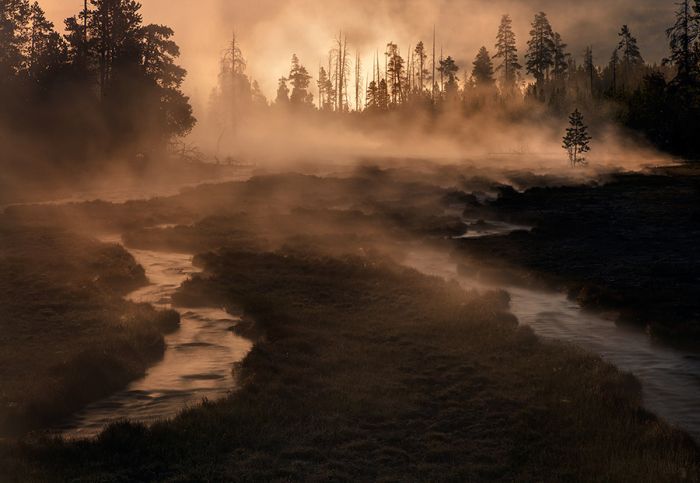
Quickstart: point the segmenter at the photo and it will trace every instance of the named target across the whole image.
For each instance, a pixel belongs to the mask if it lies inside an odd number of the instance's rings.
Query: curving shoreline
[[[228,395],[235,387],[233,365],[241,361],[250,351],[252,344],[247,340],[234,334],[232,327],[239,323],[240,318],[231,315],[223,309],[200,307],[183,309],[178,307],[181,323],[177,330],[165,336],[165,349],[163,357],[146,370],[146,374],[122,390],[89,405],[65,420],[54,429],[56,433],[68,439],[95,437],[108,426],[116,421],[127,420],[137,423],[150,423],[172,418],[188,407],[196,406],[204,400],[215,400]],[[173,309],[172,296],[189,277],[201,271],[192,264],[193,257],[186,254],[124,248],[145,268],[149,284],[127,295],[127,300],[139,303],[148,303],[160,309]],[[102,242],[121,243],[121,236],[101,237]]]

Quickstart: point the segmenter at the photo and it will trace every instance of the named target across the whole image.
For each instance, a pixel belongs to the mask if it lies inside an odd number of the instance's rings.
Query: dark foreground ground
[[[519,329],[499,294],[467,294],[457,287],[378,260],[279,253],[221,252],[200,257],[210,276],[187,284],[181,292],[181,303],[227,303],[241,308],[255,321],[258,343],[239,371],[243,387],[227,400],[187,411],[175,420],[149,428],[123,423],[111,427],[94,443],[51,443],[16,447],[3,467],[18,481],[44,478],[92,481],[407,481],[543,480],[552,481],[691,481],[699,478],[697,449],[682,434],[673,431],[640,408],[640,390],[634,379],[571,347],[542,343],[526,329]]]
[[[508,236],[461,240],[458,245],[463,255],[486,262],[493,269],[499,267],[517,267],[527,273],[518,275],[521,281],[540,281],[568,291],[570,296],[588,308],[619,311],[621,321],[647,327],[653,335],[697,345],[700,336],[700,169],[678,169],[660,171],[653,175],[627,174],[615,176],[606,184],[531,188],[521,193],[504,187],[498,199],[485,207],[482,216],[533,226],[532,232],[519,231]]]
[[[493,189],[494,182],[485,177],[465,178],[450,170],[430,174],[401,171],[363,170],[344,180],[293,175],[257,178],[248,182],[205,187],[173,197],[121,205],[94,203],[57,207],[13,208],[5,220],[33,230],[58,224],[77,231],[112,230],[122,231],[129,246],[194,252],[206,272],[183,286],[176,298],[181,305],[223,305],[246,312],[245,322],[236,329],[258,342],[237,372],[241,385],[228,399],[188,410],[174,420],[149,427],[125,423],[113,425],[94,442],[63,442],[30,438],[0,445],[0,481],[509,481],[700,481],[700,451],[688,437],[643,410],[639,382],[591,355],[566,345],[541,341],[510,315],[505,293],[465,293],[459,286],[406,269],[391,260],[401,258],[401,243],[449,238],[465,231],[460,214],[506,213],[483,203],[468,191]]]

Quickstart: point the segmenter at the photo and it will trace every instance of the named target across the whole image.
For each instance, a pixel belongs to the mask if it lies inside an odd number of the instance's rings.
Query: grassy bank
[[[83,481],[372,481],[477,481],[485,479],[555,481],[692,481],[698,478],[698,451],[685,436],[672,430],[640,408],[640,390],[637,382],[594,357],[567,346],[542,342],[508,315],[505,295],[465,293],[459,287],[377,259],[224,250],[199,257],[209,275],[184,285],[179,301],[194,304],[218,302],[242,307],[263,334],[240,370],[242,388],[229,399],[187,411],[173,421],[148,428],[130,424],[115,424],[94,443],[47,443],[5,450],[5,480],[79,479]]]
[[[0,228],[0,434],[4,436],[21,434],[31,429],[42,428],[79,409],[87,403],[111,393],[143,374],[148,365],[162,356],[164,345],[162,334],[178,324],[177,313],[157,313],[149,306],[133,304],[121,299],[124,294],[147,283],[143,270],[121,246],[104,244],[54,228],[29,228],[2,221]]]
[[[700,236],[700,170],[687,169],[683,173],[676,170],[654,175],[618,175],[610,182],[601,186],[582,185],[565,187],[533,188],[521,193],[508,189],[502,191],[500,198],[484,209],[481,215],[536,226],[532,232],[517,232],[508,236],[461,240],[458,244],[464,253],[494,268],[516,267],[530,273],[531,278],[542,280],[569,291],[571,297],[587,307],[620,311],[622,320],[649,327],[652,333],[661,337],[700,341],[700,310],[696,297],[700,290],[700,256],[696,247]]]

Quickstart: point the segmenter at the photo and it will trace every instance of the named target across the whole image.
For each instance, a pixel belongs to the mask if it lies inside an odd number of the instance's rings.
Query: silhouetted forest
[[[452,56],[436,51],[436,37],[405,48],[389,41],[383,53],[375,53],[372,65],[362,65],[360,53],[348,48],[348,38],[341,32],[329,50],[327,64],[319,66],[315,86],[309,72],[297,56],[293,54],[289,73],[280,78],[275,99],[269,102],[261,92],[258,83],[246,74],[246,60],[235,35],[221,62],[218,87],[211,93],[210,112],[216,124],[235,128],[255,109],[268,108],[374,115],[390,112],[458,112],[468,117],[484,110],[498,111],[514,119],[543,106],[548,113],[562,117],[578,109],[597,119],[611,119],[639,132],[658,147],[675,154],[695,158],[700,147],[693,128],[700,116],[700,0],[684,0],[679,3],[676,23],[666,31],[669,42],[669,56],[658,65],[645,62],[635,37],[628,25],[621,25],[618,43],[607,52],[596,52],[590,47],[579,53],[571,53],[561,34],[555,31],[545,12],[536,13],[532,22],[525,53],[519,52],[511,17],[504,14],[497,28],[493,50],[482,46],[471,65],[459,66]]]
[[[320,65],[315,79],[297,56],[293,55],[289,72],[280,77],[275,99],[269,102],[246,70],[246,60],[235,35],[221,60],[218,84],[211,96],[209,117],[225,131],[246,119],[251,112],[272,109],[319,111],[328,114],[378,116],[386,112],[459,113],[466,117],[488,109],[512,118],[543,110],[563,118],[575,109],[594,119],[611,118],[635,130],[666,151],[692,158],[697,157],[700,140],[694,131],[700,115],[700,0],[682,0],[678,5],[676,23],[668,29],[669,55],[660,65],[646,63],[629,26],[621,26],[618,45],[611,45],[609,52],[570,52],[564,39],[542,11],[534,16],[524,52],[518,52],[518,38],[509,15],[504,15],[485,46],[476,53],[472,65],[461,65],[445,51],[437,51],[436,37],[405,47],[389,41],[383,53],[377,52],[371,65],[362,65],[360,52],[353,51],[342,31],[330,49],[326,65]],[[65,28],[59,31],[46,17],[39,4],[24,0],[4,0],[0,5],[0,132],[6,169],[29,168],[33,159],[75,167],[92,160],[113,158],[134,159],[160,155],[171,140],[187,135],[195,124],[191,106],[180,88],[187,72],[176,63],[180,51],[168,26],[144,23],[138,2],[131,0],[85,0],[84,10],[65,20]]]
[[[46,17],[39,3],[26,0],[3,0],[0,4],[0,133],[4,154],[12,168],[29,167],[31,161],[41,157],[56,163],[80,164],[85,161],[120,156],[145,156],[165,145],[171,137],[188,134],[195,122],[188,99],[179,89],[187,72],[175,63],[180,49],[172,39],[174,32],[167,26],[143,23],[140,4],[131,0],[85,0],[84,9],[66,20],[63,34]]]

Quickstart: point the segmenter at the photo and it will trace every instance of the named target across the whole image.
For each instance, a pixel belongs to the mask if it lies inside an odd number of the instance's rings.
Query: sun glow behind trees
[[[589,111],[604,111],[609,104],[625,106],[636,95],[644,96],[654,88],[664,95],[673,93],[666,84],[674,75],[673,68],[645,64],[637,46],[633,29],[624,26],[620,32],[619,46],[609,45],[614,52],[611,62],[604,66],[605,55],[597,50],[573,51],[567,45],[568,32],[559,25],[553,26],[547,14],[530,12],[531,32],[511,26],[522,25],[522,19],[503,15],[500,28],[495,20],[489,33],[481,38],[484,48],[475,49],[465,58],[463,43],[473,42],[474,33],[457,40],[440,24],[435,25],[433,37],[402,31],[402,42],[395,41],[387,29],[388,40],[371,47],[356,31],[340,31],[332,37],[319,40],[316,50],[324,52],[320,59],[293,53],[297,50],[290,44],[284,66],[270,61],[262,76],[250,65],[266,61],[256,48],[250,49],[251,40],[244,35],[220,45],[225,50],[216,66],[219,72],[217,86],[210,98],[208,113],[199,116],[235,125],[246,119],[246,111],[285,107],[309,109],[313,106],[326,113],[377,112],[398,112],[433,116],[448,112],[468,117],[476,112],[501,112],[504,118],[518,110],[535,111],[534,106],[543,106],[555,119],[578,107],[589,117]],[[189,105],[181,94],[175,95],[183,81],[184,71],[173,62],[179,51],[170,28],[156,24],[133,28],[128,25],[140,23],[140,9],[132,2],[107,2],[117,4],[129,39],[131,28],[149,47],[144,48],[138,70],[172,95],[160,97],[164,103],[139,103],[154,107],[153,124],[164,138],[185,134],[192,125],[187,120]],[[115,95],[104,97],[104,86],[111,84],[125,95],[130,89],[126,82],[116,82],[112,74],[125,68],[121,61],[111,65],[112,54],[98,44],[81,46],[84,29],[93,29],[94,17],[88,16],[88,26],[81,25],[84,16],[78,15],[67,22],[67,44],[74,46],[67,54],[71,65],[80,67],[86,52],[98,60],[85,60],[84,69],[91,69],[94,81],[90,90],[106,106],[123,108],[136,101],[126,94],[123,102],[111,102]],[[134,136],[141,131],[127,116],[109,116],[111,124],[103,131]],[[632,112],[628,124],[638,123],[643,130],[648,127],[647,115],[652,110],[643,102],[637,102],[645,111]],[[38,48],[33,55],[23,55],[37,72],[43,70]],[[123,60],[128,59],[129,42],[112,48]],[[279,78],[277,96],[260,86],[268,85]],[[322,30],[315,22],[306,21],[313,38]],[[174,109],[165,109],[165,120],[157,120],[160,108],[174,101]],[[37,17],[37,39],[41,38],[41,20]],[[114,147],[122,144],[124,139],[109,140]],[[528,45],[521,54],[517,50],[518,43]],[[132,80],[133,76],[117,74],[117,78]],[[46,39],[61,37],[55,32],[50,32]],[[656,72],[662,77],[653,79],[648,75]],[[149,115],[131,118],[145,121]]]

